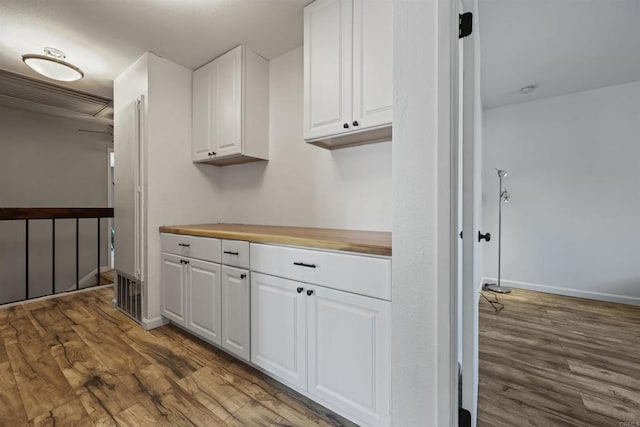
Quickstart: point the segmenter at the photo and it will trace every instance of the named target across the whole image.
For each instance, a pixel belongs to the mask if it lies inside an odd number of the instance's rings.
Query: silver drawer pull
[[[239,254],[239,252],[225,251],[223,252],[226,254],[238,256]]]
[[[182,243],[178,243],[178,246],[186,247],[190,247],[190,244]]]
[[[309,264],[302,262],[294,262],[293,264],[297,266],[299,266],[311,268],[315,268],[318,267],[314,264]]]

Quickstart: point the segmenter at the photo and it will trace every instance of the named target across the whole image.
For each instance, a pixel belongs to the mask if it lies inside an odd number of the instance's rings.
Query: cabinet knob
[[[301,287],[299,287],[295,290],[297,290],[297,293],[302,293],[304,289]]]
[[[349,124],[348,123],[344,123],[343,126],[343,128],[347,129],[349,128]]]
[[[353,121],[353,126],[359,126],[359,125],[358,121]]]
[[[190,247],[190,244],[182,243],[178,243],[178,246],[185,247]]]
[[[310,296],[315,292],[312,290],[307,290],[307,292],[306,292],[308,296]]]
[[[241,279],[245,279],[247,275],[245,274],[241,274],[240,277]]]
[[[189,261],[187,260],[182,260],[181,258],[180,263],[183,264],[189,264]]]

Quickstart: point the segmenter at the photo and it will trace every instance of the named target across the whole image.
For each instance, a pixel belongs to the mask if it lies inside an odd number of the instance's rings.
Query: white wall
[[[497,277],[497,216],[498,180],[494,168],[501,168],[510,172],[504,183],[512,196],[510,204],[503,206],[503,238],[502,277],[506,284],[572,295],[640,304],[640,83],[632,83],[487,110],[484,115],[484,225],[495,238],[485,246],[484,276]]]
[[[306,144],[303,139],[303,67],[302,46],[270,61],[270,161],[223,167],[222,172],[223,201],[220,205],[224,222],[391,231],[391,142],[331,151]]]
[[[40,113],[0,106],[0,140],[2,144],[2,155],[0,159],[0,207],[107,207],[107,147],[111,147],[111,138],[107,135],[79,132],[79,128],[92,128],[87,122]],[[2,278],[0,290],[0,303],[24,298],[25,228],[24,221],[0,221],[0,274]],[[51,293],[52,271],[52,233],[50,220],[31,220],[30,225],[30,277],[30,297]],[[56,220],[56,292],[63,291],[75,283],[75,220]],[[96,220],[80,220],[80,246],[79,273],[81,278],[97,267],[96,238]],[[102,220],[102,233],[103,250],[101,254],[102,266],[107,264],[107,245],[106,220]]]
[[[146,210],[143,221],[146,232],[144,279],[146,283],[146,304],[142,321],[158,324],[160,320],[160,236],[158,228],[162,225],[219,222],[221,207],[219,184],[221,171],[214,167],[203,165],[194,165],[191,160],[191,94],[192,74],[191,70],[147,52],[114,81],[114,102],[116,118],[129,103],[140,95],[145,95],[145,120],[143,140]],[[120,152],[127,149],[129,136],[116,124],[116,204],[118,201],[118,173],[123,164],[118,157],[128,154]],[[131,215],[132,205],[122,202],[123,207],[116,205],[115,226],[117,239],[119,215]],[[121,263],[116,252],[116,268]],[[132,258],[133,252],[126,255]]]
[[[451,176],[451,80],[452,48],[457,41],[453,31],[455,12],[451,10],[452,2],[445,0],[418,1],[412,0],[394,0],[394,141],[392,147],[393,243],[392,338],[392,418],[394,426],[448,426],[456,424],[456,391],[450,382],[456,371],[455,335],[456,322],[454,306],[455,284],[451,280],[452,199]]]
[[[147,234],[147,306],[146,321],[156,321],[160,315],[160,236],[158,228],[162,225],[173,224],[187,224],[219,222],[222,203],[219,186],[220,172],[216,167],[193,164],[191,160],[191,94],[192,72],[188,69],[152,54],[148,54],[148,73],[147,147]]]

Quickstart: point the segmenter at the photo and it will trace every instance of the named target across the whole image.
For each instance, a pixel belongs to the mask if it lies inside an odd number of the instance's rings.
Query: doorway
[[[609,2],[477,0],[473,36],[462,43],[464,62],[460,185],[462,210],[460,231],[464,233],[461,258],[462,384],[462,405],[480,425],[634,425],[640,422],[640,385],[635,381],[640,363],[636,333],[640,326],[640,264],[636,261],[640,248],[640,147],[636,140],[640,132],[640,30],[635,23],[640,17],[640,2],[636,0]],[[500,284],[509,294],[481,292],[484,284]]]

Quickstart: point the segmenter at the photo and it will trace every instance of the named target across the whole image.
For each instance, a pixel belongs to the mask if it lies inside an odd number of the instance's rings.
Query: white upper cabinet
[[[268,159],[268,118],[269,91],[268,62],[243,46],[238,46],[193,73],[192,158],[194,162],[203,162],[218,165],[236,164]]]
[[[353,96],[353,124],[358,123],[357,128],[369,128],[384,125],[390,125],[392,121],[393,77],[392,60],[393,53],[392,0],[354,0],[353,27],[353,71],[354,75]]]
[[[392,106],[393,87],[392,82],[393,47],[392,30],[392,2],[388,0],[317,0],[304,9],[304,138],[309,142],[330,149],[373,142],[387,141],[391,140]]]
[[[330,0],[319,0],[306,7],[304,15],[304,47],[305,121],[305,140],[341,133],[351,119],[352,63],[351,56],[352,42],[351,35],[352,8],[350,1]]]

